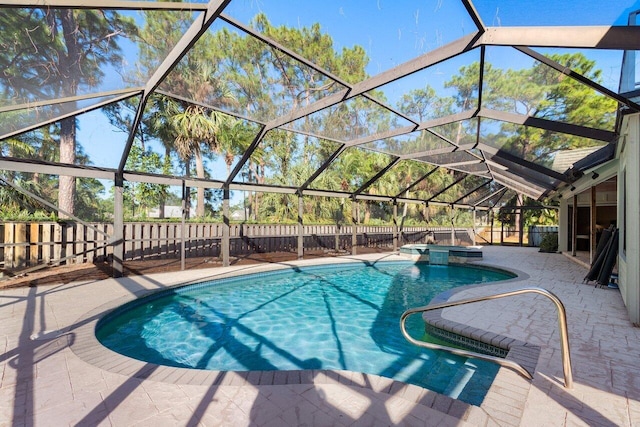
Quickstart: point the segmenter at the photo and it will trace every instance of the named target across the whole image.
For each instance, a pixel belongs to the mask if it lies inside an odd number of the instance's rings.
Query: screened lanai
[[[19,0],[0,2],[0,162],[4,197],[20,198],[23,205],[34,204],[67,218],[90,222],[92,200],[108,200],[113,231],[100,231],[118,259],[126,204],[142,209],[145,200],[182,206],[183,216],[205,217],[207,200],[217,199],[228,239],[230,204],[242,199],[257,211],[258,199],[273,223],[290,220],[301,225],[312,209],[305,199],[333,200],[317,209],[326,211],[349,202],[355,223],[357,203],[393,206],[394,220],[399,206],[419,210],[428,207],[486,213],[509,203],[518,195],[547,204],[589,170],[615,157],[623,114],[639,112],[635,52],[640,47],[640,31],[636,25],[637,1],[564,1],[544,6],[489,0],[405,2],[314,2],[241,0],[198,2]]]

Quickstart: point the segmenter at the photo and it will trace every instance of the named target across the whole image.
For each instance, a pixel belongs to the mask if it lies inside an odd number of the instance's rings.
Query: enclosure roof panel
[[[639,0],[568,0],[541,5],[538,1],[489,0],[374,2],[267,0],[156,1],[0,0],[0,158],[15,171],[31,160],[68,172],[92,173],[91,165],[148,176],[185,179],[197,186],[218,185],[308,194],[313,191],[339,195],[461,203],[489,207],[502,186],[538,199],[577,179],[581,170],[612,158],[618,139],[621,111],[640,112],[636,52],[640,49]],[[61,141],[73,135],[77,155],[70,161],[60,161]],[[197,180],[184,171],[184,165],[199,163]],[[137,160],[141,150],[157,161],[154,167]],[[112,132],[119,132],[114,146]]]

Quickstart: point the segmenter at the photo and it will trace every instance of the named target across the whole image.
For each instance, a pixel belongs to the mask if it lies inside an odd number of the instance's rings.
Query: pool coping
[[[122,305],[158,291],[145,289],[126,296],[114,299],[93,309],[79,318],[73,331],[56,331],[61,336],[73,332],[73,339],[69,341],[69,348],[80,359],[100,369],[131,378],[180,385],[227,386],[276,386],[298,384],[337,384],[370,389],[376,392],[401,397],[410,402],[420,404],[459,419],[483,425],[504,413],[504,409],[486,397],[479,407],[421,387],[372,374],[340,370],[243,371],[216,371],[166,366],[145,362],[122,355],[103,346],[96,337],[95,329],[99,320]],[[501,366],[487,394],[502,396],[512,403],[510,410],[513,416],[520,417],[524,411],[524,403],[531,383],[513,371]],[[256,266],[245,272],[235,271],[219,274],[212,280],[296,268],[296,265],[269,265]],[[513,340],[508,357],[517,360],[531,359],[535,347]],[[463,334],[469,333],[469,329],[464,325],[442,318],[438,312],[439,319],[433,321],[439,325],[456,330],[463,326]],[[448,298],[471,287],[486,286],[496,282],[483,284],[460,286],[458,292],[447,291],[434,298]],[[197,279],[164,287],[163,291],[204,281],[207,279]],[[507,269],[482,264],[465,264],[464,266],[494,269],[502,271]],[[333,262],[337,264],[358,262],[371,263],[371,261],[350,259]],[[524,280],[529,276],[521,272],[518,277],[497,283]],[[399,259],[390,260],[378,259],[373,262],[403,261]],[[484,331],[478,338],[485,339],[490,333]],[[305,264],[306,267],[320,264]]]
[[[398,253],[407,257],[416,262],[432,262],[436,265],[458,264],[462,265],[483,259],[482,246],[465,246],[449,245],[427,244],[406,244],[399,248]],[[447,258],[445,262],[436,261],[431,255],[443,254],[447,253]]]

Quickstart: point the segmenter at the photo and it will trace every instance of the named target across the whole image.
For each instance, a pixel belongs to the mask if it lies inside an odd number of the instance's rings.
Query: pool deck
[[[212,372],[160,367],[125,358],[99,346],[91,331],[98,317],[110,308],[146,292],[189,281],[219,277],[239,271],[246,273],[279,267],[275,265],[242,266],[102,280],[0,290],[0,425],[174,426],[179,425],[228,426],[331,426],[443,425],[448,426],[640,426],[640,329],[631,325],[619,292],[581,283],[588,269],[561,254],[543,254],[534,248],[484,247],[481,264],[514,268],[525,274],[525,279],[471,288],[455,294],[453,298],[476,296],[523,286],[537,286],[552,291],[562,300],[567,310],[575,386],[569,391],[562,386],[562,365],[555,306],[540,295],[526,295],[444,310],[443,318],[540,346],[540,356],[532,382],[502,367],[481,406],[472,406],[414,386],[409,386],[376,376],[340,371],[299,371],[272,374]],[[324,262],[407,259],[391,253],[320,260]],[[318,264],[318,260],[283,263],[287,265]]]

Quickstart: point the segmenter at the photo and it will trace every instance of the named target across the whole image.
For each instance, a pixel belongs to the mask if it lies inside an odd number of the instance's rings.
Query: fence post
[[[42,231],[42,240],[43,244],[42,249],[42,261],[45,263],[49,263],[51,259],[51,255],[52,249],[54,246],[55,235],[54,237],[51,232],[52,224],[48,223],[44,223]]]
[[[53,238],[54,242],[53,251],[53,260],[60,260],[62,256],[62,246],[63,226],[59,223],[55,223],[53,226]],[[55,266],[60,265],[60,263],[56,261]]]
[[[229,253],[230,239],[229,235],[230,229],[229,206],[229,201],[230,193],[228,187],[224,187],[223,192],[223,235],[221,247],[223,266],[230,266]]]
[[[169,230],[167,224],[161,224],[158,229],[159,243],[159,254],[161,259],[165,259],[168,258],[169,250]]]
[[[22,268],[26,266],[27,256],[28,251],[26,245],[19,245],[15,247],[14,259],[16,264],[15,267]],[[15,240],[16,244],[26,243],[28,240],[26,234],[27,230],[26,223],[15,223]]]
[[[476,244],[476,212],[475,207],[472,212],[472,219],[473,231],[472,229],[473,237],[472,242],[474,247]]]
[[[32,266],[37,265],[40,258],[39,254],[40,242],[39,236],[40,224],[36,222],[32,222],[30,225],[30,234],[29,239],[30,243],[29,252],[30,250],[29,265]]]
[[[10,245],[5,247],[4,256],[5,268],[10,269],[14,269],[14,259],[15,247],[13,244],[15,243],[14,232],[14,223],[6,223],[4,229],[4,240],[5,244]]]
[[[304,202],[302,193],[298,193],[298,223],[297,230],[298,234],[297,247],[297,253],[298,259],[303,259],[304,253],[304,224],[303,220],[304,208]]]
[[[393,236],[393,250],[394,252],[398,250],[398,224],[397,220],[398,214],[398,209],[397,202],[394,198],[393,205],[393,228],[392,232]]]
[[[352,221],[352,237],[351,241],[352,247],[352,255],[356,255],[357,253],[357,222],[356,205],[357,203],[355,197],[351,199]]]
[[[493,208],[490,212],[491,217],[490,222],[491,229],[491,233],[490,242],[492,246],[494,242],[494,213]]]
[[[122,277],[124,274],[124,217],[123,190],[123,183],[124,179],[122,174],[117,173],[114,178],[114,212],[113,235],[113,258],[112,265],[114,277]]]
[[[185,224],[187,212],[187,209],[190,209],[190,206],[187,206],[186,202],[187,196],[187,191],[191,191],[186,187],[186,182],[182,179],[182,209],[180,231],[180,250],[181,270],[185,270]]]
[[[75,228],[74,223],[69,222],[72,220],[65,220],[65,257],[69,257],[66,263],[68,264],[75,263],[76,259],[73,256],[76,254],[75,249]]]
[[[524,211],[520,206],[519,213],[519,217],[518,215],[519,220],[519,224],[518,225],[519,229],[519,233],[518,237],[519,241],[519,246],[522,247],[524,242]]]
[[[84,263],[85,258],[86,254],[83,253],[86,248],[84,243],[86,240],[86,227],[82,224],[74,221],[74,247],[75,263],[80,264]]]

